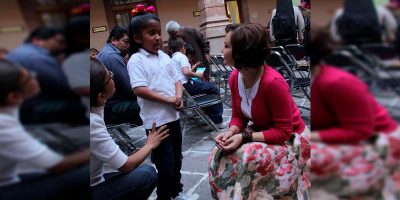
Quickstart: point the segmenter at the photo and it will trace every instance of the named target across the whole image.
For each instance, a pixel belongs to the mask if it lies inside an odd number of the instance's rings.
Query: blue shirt
[[[107,43],[99,53],[96,58],[105,65],[109,70],[113,72],[114,76],[115,90],[116,88],[114,95],[106,103],[112,104],[117,103],[123,101],[136,101],[136,97],[133,92],[133,90],[130,84],[130,81],[127,69],[127,66],[121,53],[117,48],[110,43]]]
[[[66,77],[59,63],[54,56],[52,56],[48,50],[44,48],[34,45],[30,43],[24,43],[15,49],[7,55],[6,59],[19,64],[25,68],[29,70],[33,71],[37,73],[37,78],[39,82],[41,88],[41,92],[36,99],[40,98],[49,99],[53,99],[68,100],[65,98],[72,97],[76,98],[73,92],[70,88]]]

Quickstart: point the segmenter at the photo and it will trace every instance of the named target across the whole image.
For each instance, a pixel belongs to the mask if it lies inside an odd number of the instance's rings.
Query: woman
[[[218,148],[214,148],[210,156],[209,177],[213,197],[219,199],[250,199],[259,198],[263,199],[282,198],[298,195],[296,199],[301,199],[307,184],[300,177],[301,172],[305,167],[309,154],[307,150],[308,140],[306,136],[308,131],[292,98],[287,84],[282,76],[272,68],[263,63],[270,51],[267,38],[268,32],[259,24],[248,24],[239,27],[236,25],[228,26],[223,52],[225,65],[235,66],[236,70],[233,71],[229,79],[232,98],[232,117],[229,130],[220,134],[215,138]],[[291,137],[300,134],[304,137],[296,137],[294,149],[287,145]],[[300,160],[295,157],[301,142],[304,147]],[[249,121],[254,122],[251,126],[247,127]],[[297,188],[298,180],[302,187]],[[303,179],[307,180],[306,175]]]
[[[400,130],[395,122],[381,105],[377,103],[373,96],[369,93],[368,88],[363,82],[356,77],[346,72],[331,66],[324,64],[323,60],[332,52],[333,44],[330,40],[329,33],[318,28],[312,35],[309,51],[312,55],[311,68],[313,75],[311,93],[312,103],[311,108],[312,138],[311,160],[314,188],[325,193],[334,193],[338,198],[361,199],[377,198],[380,194],[385,173],[391,173],[384,168],[385,164],[391,170],[397,166],[392,162],[398,155],[399,150],[393,149],[400,141]],[[389,152],[386,162],[380,158],[377,150],[390,143],[394,144],[389,146]],[[380,137],[376,148],[371,141],[376,135]],[[391,194],[386,191],[386,198]],[[318,193],[312,192],[313,195]]]

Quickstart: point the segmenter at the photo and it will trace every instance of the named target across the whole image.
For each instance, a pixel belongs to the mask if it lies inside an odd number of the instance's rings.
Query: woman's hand
[[[231,137],[232,137],[233,133],[233,131],[229,130],[224,132],[223,132],[218,135],[215,137],[215,141],[216,141],[218,145],[222,147],[225,146],[225,142]]]
[[[224,149],[224,151],[234,151],[239,148],[239,147],[242,143],[242,141],[243,139],[241,134],[236,134],[231,137],[226,141],[224,146],[222,146]]]
[[[168,130],[166,125],[165,127],[165,125],[161,127],[157,130],[156,129],[156,124],[157,123],[153,122],[152,129],[153,130],[149,131],[147,143],[151,148],[153,150],[157,147],[158,147],[161,142],[170,135],[167,133],[169,132],[169,128]]]
[[[321,138],[318,132],[312,131],[310,135],[311,135],[310,139],[312,140],[310,141],[316,142],[320,142],[321,140]]]

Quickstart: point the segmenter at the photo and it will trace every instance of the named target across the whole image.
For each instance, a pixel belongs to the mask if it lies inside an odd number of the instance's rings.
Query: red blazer
[[[352,144],[356,144],[371,137],[375,132],[384,132],[386,133],[394,131],[398,127],[396,123],[387,112],[375,99],[369,92],[368,87],[363,82],[353,75],[337,68],[325,65],[320,67],[320,71],[313,81],[311,91],[311,122],[313,131],[318,131],[322,141],[329,143]]]
[[[305,125],[302,119],[298,108],[295,104],[291,95],[287,84],[283,77],[274,69],[264,64],[264,71],[262,75],[257,93],[252,101],[251,114],[253,118],[254,125],[262,130],[266,144],[282,144],[289,139],[293,133],[300,133],[304,131]],[[236,68],[232,73],[229,79],[229,83],[232,99],[232,118],[230,124],[239,127],[240,131],[244,130],[249,120],[242,112],[240,106],[241,98],[238,89],[238,71]]]

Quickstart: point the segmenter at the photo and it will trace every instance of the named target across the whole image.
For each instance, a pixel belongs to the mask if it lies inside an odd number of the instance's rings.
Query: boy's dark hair
[[[114,38],[118,40],[122,38],[125,34],[128,35],[128,29],[126,27],[120,26],[115,26],[110,33],[108,39],[107,38],[107,43],[110,43],[113,37]]]
[[[61,29],[51,27],[41,26],[35,29],[35,30],[31,32],[25,41],[25,43],[31,43],[34,38],[36,38],[46,40],[51,38],[57,35],[58,34],[64,34],[63,30]]]
[[[264,64],[265,58],[270,54],[270,50],[268,38],[268,34],[266,28],[258,24],[250,23],[239,27],[233,32],[231,37],[232,51],[232,56],[234,61],[235,67],[239,69],[244,67],[253,68],[258,67]]]
[[[151,13],[147,13],[142,15],[137,15],[132,18],[129,27],[129,38],[130,42],[129,49],[129,56],[139,51],[139,49],[141,46],[141,45],[135,42],[133,38],[136,34],[137,35],[141,34],[141,30],[143,30],[143,28],[147,26],[148,22],[151,20],[155,20],[159,22],[160,22],[160,19],[155,15]]]
[[[90,60],[90,106],[98,106],[98,94],[104,91],[105,87],[106,67],[100,62],[96,60]]]
[[[229,31],[233,31],[236,30],[239,26],[240,28],[240,24],[234,24],[236,23],[232,24],[228,24],[225,28],[225,32],[228,33]]]
[[[0,59],[0,106],[4,106],[6,103],[6,98],[8,94],[19,89],[20,85],[19,86],[19,81],[21,77],[22,67],[17,64],[10,61],[4,59]]]
[[[186,45],[187,44],[183,41],[184,40],[180,38],[177,38],[170,40],[168,45],[170,50],[171,50],[172,54],[173,53],[180,51],[180,49]]]

